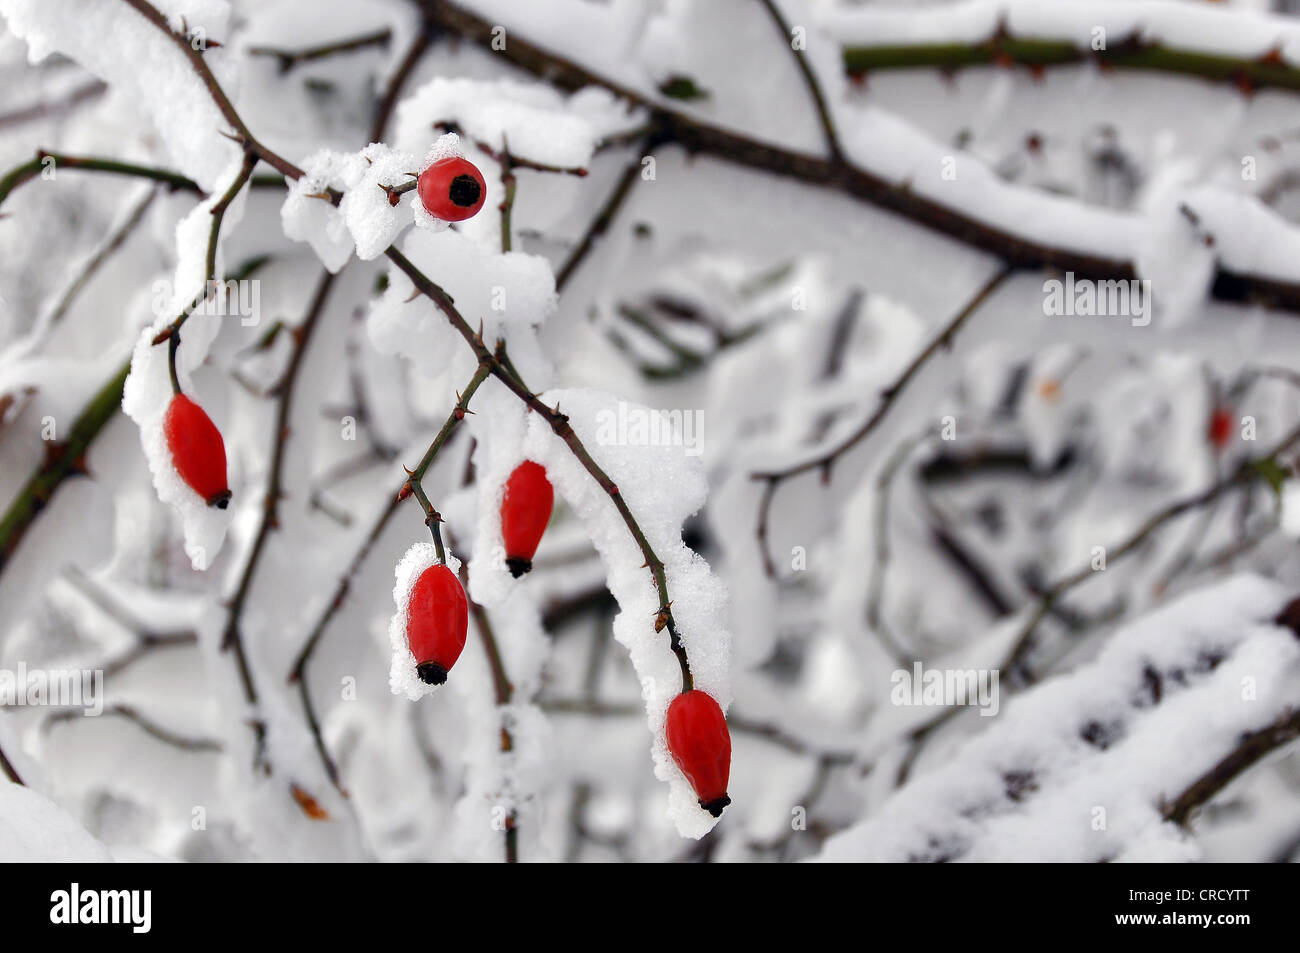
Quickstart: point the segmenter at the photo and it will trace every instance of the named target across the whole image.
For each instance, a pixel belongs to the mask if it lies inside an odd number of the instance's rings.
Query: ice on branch
[[[1272,622],[1289,595],[1275,583],[1244,574],[1186,596],[1117,631],[1096,660],[1067,675],[1053,678],[1005,704],[995,724],[944,757],[940,765],[897,792],[875,815],[829,840],[819,858],[828,861],[1002,861],[1006,860],[1075,861],[1195,859],[1197,848],[1164,814],[1165,808],[1239,745],[1244,734],[1260,730],[1300,703],[1300,644],[1294,632]]]

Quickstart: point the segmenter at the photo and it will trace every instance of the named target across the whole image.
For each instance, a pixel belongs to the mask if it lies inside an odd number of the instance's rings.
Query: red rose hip
[[[205,411],[186,395],[178,393],[172,397],[164,417],[163,426],[165,437],[176,469],[181,477],[208,505],[226,509],[231,496],[227,481],[226,458],[222,436]]]
[[[426,211],[437,218],[451,222],[458,222],[474,216],[483,206],[486,196],[486,187],[483,177],[475,165],[462,157],[448,157],[435,162],[418,175],[417,188],[419,197]]]
[[[507,481],[500,513],[503,539],[506,551],[506,564],[516,579],[531,570],[531,562],[551,516],[554,496],[552,487],[542,466],[532,461],[524,461],[513,472]]]
[[[465,592],[455,574],[446,565],[438,564],[423,570],[412,588],[407,611],[407,633],[408,645],[416,660],[418,677],[427,684],[440,685],[446,681],[447,675],[463,650],[466,641],[468,618],[468,607]]]
[[[1232,413],[1226,408],[1218,408],[1212,414],[1208,429],[1208,436],[1212,445],[1220,450],[1226,447],[1233,435],[1234,421]]]
[[[671,703],[666,716],[665,735],[668,748],[675,762],[691,783],[699,799],[700,806],[716,818],[731,801],[727,794],[731,754],[731,743],[725,717],[718,703],[704,691],[692,690],[678,695]]]

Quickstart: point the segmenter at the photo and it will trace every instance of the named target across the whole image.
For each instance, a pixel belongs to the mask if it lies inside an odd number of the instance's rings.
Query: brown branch
[[[101,81],[95,80],[73,89],[66,97],[54,102],[40,102],[28,107],[18,109],[0,116],[0,128],[18,125],[45,117],[69,112],[84,103],[102,96],[108,87]]]
[[[1132,553],[1167,522],[1212,503],[1231,490],[1247,485],[1261,477],[1261,468],[1271,463],[1300,442],[1300,427],[1297,427],[1281,440],[1273,450],[1261,457],[1242,462],[1236,470],[1217,481],[1201,493],[1170,504],[1155,513],[1116,547],[1106,549],[1107,564]],[[1089,564],[1059,579],[1040,594],[1038,606],[1021,632],[1001,667],[1013,673],[1018,672],[1028,680],[1029,672],[1021,671],[1032,645],[1037,625],[1067,592],[1093,577],[1096,571]]]
[[[841,456],[868,436],[882,422],[898,397],[929,359],[941,350],[949,348],[954,337],[966,322],[1013,272],[1009,266],[996,271],[947,325],[914,358],[895,381],[881,393],[878,407],[857,429],[831,447],[800,463],[777,470],[761,471],[751,474],[751,479],[764,481],[766,485],[758,509],[757,533],[769,576],[775,577],[775,567],[770,558],[766,544],[771,507],[777,485],[786,480],[813,470],[820,470],[823,483],[829,482],[832,466]]]
[[[387,48],[391,40],[391,31],[387,28],[354,37],[298,50],[289,50],[266,46],[249,47],[247,51],[249,55],[263,57],[275,57],[280,73],[286,73],[299,64],[372,47]]]
[[[700,120],[540,46],[513,30],[506,48],[492,53],[568,92],[596,84],[647,110],[662,135],[692,151],[816,186],[833,189],[909,219],[980,251],[1000,257],[1006,264],[1019,269],[1051,269],[1074,272],[1077,277],[1095,280],[1131,280],[1137,277],[1133,262],[1062,246],[1039,243],[940,202],[860,168],[784,149]],[[1218,299],[1300,312],[1300,283],[1219,268],[1211,292]],[[495,24],[445,0],[418,0],[431,21],[491,51]]]
[[[135,724],[151,737],[178,749],[191,752],[221,752],[223,748],[222,742],[208,738],[193,738],[177,734],[146,717],[133,707],[125,704],[116,704],[104,708],[102,714],[122,718]],[[43,724],[47,728],[56,723],[76,720],[84,717],[82,712],[75,710],[66,710],[52,713]]]
[[[653,136],[646,139],[642,149],[642,154],[629,163],[619,178],[614,189],[556,275],[556,290],[561,293],[578,268],[595,246],[597,240],[604,235],[631,192],[632,187],[641,175],[643,158],[654,150],[655,140]]]
[[[26,785],[2,749],[0,749],[0,770],[13,784],[24,786]]]
[[[778,7],[776,0],[760,0],[761,5],[765,8],[792,53],[813,101],[820,122],[832,164],[843,165],[845,161],[828,104],[822,89],[807,59],[806,52],[795,48],[790,27],[785,21]]]
[[[426,22],[405,54],[396,71],[390,79],[376,112],[371,128],[369,138],[371,142],[381,142],[387,131],[387,127],[403,90],[423,56],[429,49],[436,33],[436,28]]]
[[[203,287],[177,318],[158,333],[153,340],[154,346],[177,338],[169,351],[169,366],[175,383],[175,358],[180,329],[190,316],[216,292],[216,260],[221,228],[226,212],[244,186],[250,179],[257,160],[251,153],[246,153],[243,164],[226,191],[214,204],[210,211],[211,215],[205,258],[205,278]],[[175,389],[179,392],[178,384]]]
[[[172,31],[165,17],[146,0],[122,0],[169,38],[185,57],[193,70],[204,85],[213,101],[234,132],[236,139],[247,153],[258,157],[286,176],[296,179],[303,177],[302,170],[258,142],[244,123],[205,61],[201,53],[193,48],[189,38],[183,34]]]
[[[336,584],[333,595],[303,644],[286,679],[288,683],[297,685],[307,725],[323,767],[330,782],[344,798],[349,796],[343,785],[338,765],[328,750],[311,695],[307,677],[309,664],[332,620],[345,603],[352,582],[397,510],[400,499],[397,494],[391,494],[372,527]],[[434,29],[426,23],[420,34],[405,55],[398,69],[391,79],[377,109],[371,131],[371,141],[382,141],[402,91],[432,41]],[[354,375],[353,382],[359,401],[361,395]]]
[[[287,369],[277,387],[278,407],[272,438],[270,473],[263,501],[261,519],[237,587],[231,599],[220,648],[234,652],[245,700],[251,705],[257,705],[258,695],[240,629],[242,614],[249,596],[259,561],[272,530],[278,527],[278,506],[283,493],[283,463],[290,430],[289,424],[294,388],[308,345],[324,311],[335,276],[326,271],[321,276],[303,322],[293,331],[294,347]],[[257,737],[256,763],[268,774],[271,765],[264,763],[265,725],[260,719],[255,719],[252,726]]]
[[[590,454],[569,423],[567,415],[545,403],[523,383],[516,372],[512,372],[502,346],[495,355],[486,347],[481,336],[473,330],[443,289],[427,277],[393,245],[385,252],[389,258],[411,281],[415,288],[433,302],[474,351],[481,365],[490,367],[492,375],[502,382],[520,401],[547,421],[555,435],[565,442],[572,454],[610,498],[645,559],[645,564],[653,578],[661,601],[654,626],[656,631],[668,630],[672,649],[678,660],[682,675],[683,691],[688,691],[694,686],[687,655],[678,635],[671,610],[664,565],[652,548],[618,488]]]
[[[1195,811],[1211,799],[1236,778],[1263,758],[1300,737],[1300,709],[1286,711],[1271,724],[1261,729],[1243,735],[1237,747],[1190,785],[1170,803],[1163,806],[1162,813],[1165,819],[1186,828]]]

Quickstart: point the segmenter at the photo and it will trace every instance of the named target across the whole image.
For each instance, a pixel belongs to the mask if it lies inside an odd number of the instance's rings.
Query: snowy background
[[[0,670],[102,670],[104,712],[13,703],[0,712],[0,785],[0,859],[695,861],[893,860],[1295,860],[1300,851],[1300,615],[1300,479],[1300,21],[1287,0],[958,0],[934,3],[767,0],[165,0],[0,0]],[[467,647],[447,685],[428,695],[394,675],[390,623],[415,570],[431,559],[420,506],[395,496],[474,375],[479,358],[386,251],[392,246],[446,292],[489,349],[500,339],[527,385],[563,412],[626,502],[664,567],[674,616],[697,683],[726,707],[734,747],[729,808],[715,825],[667,755],[661,725],[678,676],[643,553],[602,489],[543,418],[490,378],[424,480],[475,601]],[[158,437],[168,391],[166,347],[151,343],[202,289],[212,252],[215,277],[243,280],[249,296],[186,321],[177,371],[224,434],[234,501],[220,514],[186,498]],[[516,582],[504,568],[497,514],[504,480],[523,458],[546,465],[558,504],[530,575]],[[478,217],[448,229],[389,192],[438,150],[459,149],[482,169],[490,194]],[[919,661],[925,670],[997,673],[998,714],[945,703],[899,705],[894,687]],[[1049,314],[1049,283],[1075,278],[1149,281],[1143,314]],[[674,440],[601,423],[673,421]],[[265,150],[248,170],[240,134]]]

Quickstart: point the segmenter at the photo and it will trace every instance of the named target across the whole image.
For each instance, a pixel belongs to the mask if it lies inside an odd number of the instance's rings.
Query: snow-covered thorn
[[[152,339],[151,344],[156,346],[168,340],[171,337],[173,329],[170,325],[161,331]]]
[[[320,191],[322,192],[308,193],[307,192],[306,197],[325,200],[332,202],[332,197],[328,191]]]
[[[370,157],[366,156],[363,156],[368,165],[373,165],[373,161]]]

